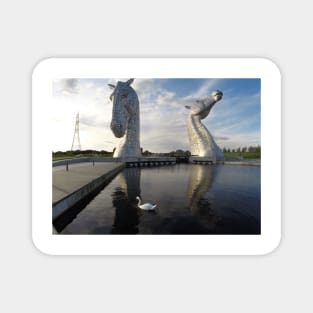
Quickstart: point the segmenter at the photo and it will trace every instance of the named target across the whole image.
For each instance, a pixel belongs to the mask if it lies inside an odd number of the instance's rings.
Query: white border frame
[[[281,237],[281,76],[278,67],[270,60],[259,58],[52,58],[41,61],[34,69],[32,79],[32,235],[35,246],[43,253],[54,255],[260,255],[272,252],[279,244]],[[144,235],[140,236],[128,235],[52,235],[52,174],[50,138],[51,134],[48,121],[50,120],[49,110],[52,99],[52,80],[56,78],[109,78],[111,77],[170,78],[261,78],[261,136],[262,140],[261,179],[261,235]]]

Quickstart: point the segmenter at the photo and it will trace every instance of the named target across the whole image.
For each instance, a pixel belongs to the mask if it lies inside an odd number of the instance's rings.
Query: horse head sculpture
[[[205,98],[200,100],[196,100],[196,102],[191,106],[186,106],[187,109],[190,109],[190,114],[195,116],[195,114],[199,116],[201,120],[207,117],[215,103],[222,99],[223,95],[222,91],[217,90],[212,92],[209,96]]]
[[[115,151],[113,157],[137,157],[141,156],[139,138],[140,133],[139,126],[139,102],[138,97],[135,91],[131,86],[134,79],[130,79],[125,82],[118,81],[116,86],[111,84],[108,85],[114,90],[110,96],[110,99],[113,103],[112,117],[111,124],[111,129],[113,133],[117,138],[121,138],[119,145]]]
[[[221,150],[217,145],[209,131],[206,128],[201,122],[202,119],[206,118],[215,104],[217,102],[221,100],[223,95],[221,91],[217,90],[212,92],[209,96],[203,99],[197,101],[191,106],[186,106],[190,111],[188,119],[188,130],[189,138],[191,149],[191,154],[197,156],[210,158],[214,163],[218,160],[223,159],[223,154]]]

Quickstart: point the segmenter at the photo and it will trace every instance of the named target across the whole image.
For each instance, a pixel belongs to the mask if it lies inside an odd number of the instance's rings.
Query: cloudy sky
[[[261,107],[260,96],[261,83],[259,79],[136,79],[132,85],[138,94],[140,105],[141,147],[152,152],[167,152],[178,149],[189,150],[187,127],[187,121],[188,111],[184,105],[192,105],[195,100],[203,98],[210,94],[213,90],[220,89],[223,93],[223,99],[216,104],[206,119],[201,120],[212,134],[220,147],[234,148],[260,144],[260,111]],[[56,79],[53,83],[52,132],[52,151],[65,151],[71,149],[74,132],[76,115],[79,111],[79,132],[82,149],[88,149],[112,151],[119,139],[115,138],[110,128],[112,113],[112,103],[109,99],[112,90],[107,86],[108,82],[115,85],[118,80],[125,81],[130,78],[104,79],[87,79]]]

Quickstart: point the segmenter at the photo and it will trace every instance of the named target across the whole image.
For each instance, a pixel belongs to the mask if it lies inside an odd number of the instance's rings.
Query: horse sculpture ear
[[[129,86],[133,83],[134,79],[135,78],[132,78],[130,79],[125,83]]]
[[[115,85],[109,84],[108,85],[111,89],[115,89],[117,87]]]

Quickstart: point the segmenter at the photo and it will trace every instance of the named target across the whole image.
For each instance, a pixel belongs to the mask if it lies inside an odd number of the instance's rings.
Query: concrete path
[[[76,203],[81,200],[97,188],[111,179],[125,167],[125,163],[115,162],[102,163],[90,162],[91,163],[68,164],[68,170],[66,170],[66,165],[64,165],[53,167],[53,194],[52,198],[53,210],[53,218],[55,219]]]

